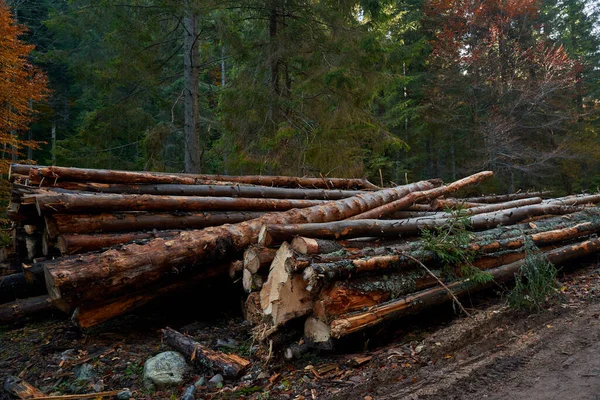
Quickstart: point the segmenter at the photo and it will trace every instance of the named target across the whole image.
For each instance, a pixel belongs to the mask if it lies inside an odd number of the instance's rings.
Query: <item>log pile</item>
[[[78,327],[89,328],[134,309],[162,295],[176,292],[211,278],[228,274],[244,292],[246,318],[256,326],[257,338],[267,341],[295,321],[304,323],[304,341],[312,346],[329,348],[336,339],[452,299],[466,293],[512,279],[528,257],[528,245],[534,244],[550,262],[558,264],[599,251],[600,243],[595,237],[600,230],[599,195],[583,195],[552,198],[545,192],[459,198],[456,193],[472,187],[493,175],[487,170],[445,185],[436,179],[381,190],[365,180],[351,179],[171,174],[14,165],[11,170],[12,192],[8,215],[13,222],[14,253],[24,262],[23,270],[0,278],[0,323],[26,314],[28,305],[34,311],[45,309],[50,305],[70,314]],[[456,222],[469,229],[469,240],[460,247],[470,258],[462,264],[446,265],[429,241],[420,236],[425,231],[451,233]],[[465,267],[488,272],[494,281],[480,282],[465,272]],[[182,346],[198,352],[197,344],[189,343],[167,330],[165,334]]]

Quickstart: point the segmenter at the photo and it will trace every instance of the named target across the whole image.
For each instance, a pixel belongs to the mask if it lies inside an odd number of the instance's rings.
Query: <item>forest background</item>
[[[486,168],[495,171],[495,179],[486,184],[486,191],[503,192],[526,188],[546,188],[561,193],[598,189],[600,183],[600,4],[595,0],[311,0],[226,1],[121,0],[0,0],[0,4],[23,29],[19,36],[23,43],[34,46],[24,50],[29,75],[24,78],[39,91],[21,91],[36,119],[31,125],[9,125],[19,111],[7,106],[10,93],[0,93],[4,129],[2,162],[33,160],[39,164],[98,168],[238,174],[277,174],[371,178],[372,182],[399,183],[435,177],[451,180]],[[0,44],[0,71],[8,65],[1,61],[7,47]]]

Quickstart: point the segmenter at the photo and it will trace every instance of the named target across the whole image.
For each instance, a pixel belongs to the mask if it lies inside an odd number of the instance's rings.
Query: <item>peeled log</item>
[[[56,213],[73,213],[127,211],[210,211],[214,210],[239,211],[275,211],[288,210],[294,208],[304,208],[323,204],[325,200],[300,200],[212,197],[138,195],[71,193],[56,193],[54,194],[46,194],[30,195],[35,197],[36,206],[40,215]]]
[[[331,322],[331,337],[338,338],[374,326],[384,321],[419,312],[426,308],[449,301],[451,297],[443,287],[435,287],[406,297],[373,307],[366,312],[351,314],[341,317]],[[525,259],[487,271],[493,276],[493,281],[485,283],[476,283],[470,280],[464,280],[446,285],[458,297],[464,295],[473,290],[480,290],[489,286],[514,279],[514,274],[519,272],[520,268],[526,263]],[[580,243],[562,247],[542,253],[552,264],[560,264],[571,259],[582,257],[600,251],[600,239],[593,239]]]
[[[250,273],[255,274],[259,272],[259,270],[268,270],[269,266],[275,257],[276,252],[277,254],[277,249],[263,247],[257,246],[249,246],[244,252],[243,260],[244,268],[250,272]]]
[[[234,354],[227,354],[215,351],[208,348],[195,341],[191,338],[168,327],[162,330],[163,336],[166,344],[180,352],[193,364],[202,369],[207,367],[213,370],[218,371],[227,377],[236,377],[251,364],[248,360]]]
[[[172,240],[157,238],[143,244],[131,244],[112,249],[98,254],[87,254],[62,260],[45,268],[46,283],[50,296],[64,305],[76,306],[86,301],[94,301],[118,296],[129,291],[137,291],[168,275],[186,269],[201,268],[208,264],[230,260],[251,244],[256,242],[259,230],[263,224],[274,224],[321,222],[343,219],[401,197],[412,191],[434,187],[435,183],[426,181],[395,188],[387,189],[346,199],[329,202],[320,206],[277,213],[269,213],[257,219],[236,224],[207,228],[203,230],[183,232]]]
[[[0,324],[13,322],[22,318],[36,314],[40,312],[54,309],[53,303],[49,296],[45,295],[16,300],[12,302],[6,303],[0,305]]]
[[[103,232],[120,232],[149,230],[194,229],[243,222],[263,216],[265,212],[216,212],[194,213],[181,212],[165,213],[151,213],[139,212],[104,214],[85,214],[81,215],[57,214],[45,217],[47,231],[51,238],[56,238],[59,234]]]
[[[292,239],[296,236],[301,236],[325,239],[334,239],[368,237],[394,237],[414,235],[424,229],[431,229],[441,227],[450,222],[451,218],[430,219],[426,218],[415,218],[417,219],[394,220],[347,220],[328,223],[318,223],[275,225],[264,225],[259,234],[259,245],[266,246],[271,246],[276,243]],[[470,217],[471,228],[475,230],[488,229],[500,225],[508,225],[536,215],[552,214],[556,215],[571,213],[577,209],[572,207],[550,204],[537,204],[529,206],[476,215]]]
[[[479,173],[463,178],[448,185],[420,192],[413,192],[402,198],[349,218],[351,220],[374,219],[380,218],[406,208],[418,202],[431,201],[437,198],[448,194],[453,193],[466,186],[476,184],[494,175],[491,171],[484,171]]]
[[[181,231],[158,231],[154,232],[137,232],[119,233],[97,234],[70,234],[60,235],[57,240],[57,246],[62,254],[70,254],[90,252],[137,240],[145,240],[159,237],[162,238],[169,238],[178,235]]]
[[[148,185],[128,184],[66,182],[48,182],[48,187],[64,189],[74,191],[80,191],[102,193],[127,194],[167,195],[178,196],[199,196],[222,197],[261,198],[293,199],[334,200],[351,197],[363,192],[356,190],[338,190],[268,187],[262,186],[220,185],[193,185],[171,184],[152,184]]]
[[[29,174],[30,181],[39,182],[41,178],[52,180],[58,180],[83,182],[142,184],[154,184],[158,183],[169,184],[181,184],[192,185],[204,183],[204,181],[222,181],[256,185],[279,187],[311,187],[327,189],[378,189],[376,186],[364,179],[320,178],[309,178],[278,176],[260,176],[256,175],[238,176],[195,174],[175,174],[152,172],[142,172],[56,167],[36,167],[30,167]],[[13,171],[22,171],[21,167],[10,166]]]

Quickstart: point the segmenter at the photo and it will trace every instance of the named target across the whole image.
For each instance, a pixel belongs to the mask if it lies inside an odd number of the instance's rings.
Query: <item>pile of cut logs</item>
[[[491,172],[481,172],[446,185],[436,179],[383,189],[361,179],[199,175],[95,170],[72,168],[13,165],[11,171],[12,193],[8,214],[14,225],[14,254],[24,261],[22,271],[0,277],[0,322],[52,306],[69,313],[81,328],[91,327],[134,309],[162,295],[193,286],[211,277],[228,274],[246,291],[245,316],[257,326],[257,335],[266,340],[292,320],[305,319],[305,344],[320,347],[330,346],[333,340],[451,299],[474,290],[512,279],[528,257],[527,243],[535,244],[551,263],[558,264],[599,251],[600,240],[594,237],[600,229],[599,195],[580,195],[548,199],[548,193],[519,193],[469,198],[451,197],[456,192],[493,176]],[[464,249],[474,256],[471,266],[488,272],[495,279],[484,283],[461,276],[459,265],[453,278],[442,272],[440,256],[418,237],[424,229],[441,232],[461,218],[472,232]]]

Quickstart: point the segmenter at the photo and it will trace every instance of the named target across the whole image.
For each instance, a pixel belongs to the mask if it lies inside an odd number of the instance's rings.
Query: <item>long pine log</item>
[[[284,212],[267,214],[257,219],[236,224],[208,228],[198,231],[186,231],[172,239],[157,238],[143,244],[130,244],[96,254],[87,254],[62,260],[45,268],[46,281],[48,292],[57,303],[61,303],[61,308],[74,307],[86,301],[116,297],[130,290],[137,291],[169,274],[183,270],[201,268],[209,263],[231,260],[252,243],[256,242],[259,230],[263,224],[276,223],[302,223],[332,221],[343,219],[404,196],[413,191],[418,191],[434,187],[438,183],[425,181],[408,185],[355,196],[347,199],[332,201],[319,206],[303,209],[295,209]]]

